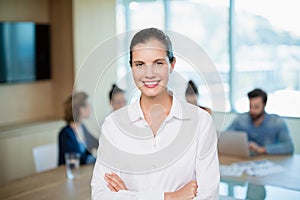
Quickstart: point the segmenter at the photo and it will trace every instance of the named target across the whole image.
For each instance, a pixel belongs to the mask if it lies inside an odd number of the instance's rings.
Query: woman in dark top
[[[58,164],[60,165],[65,164],[65,159],[64,154],[67,152],[73,152],[80,153],[81,157],[80,160],[80,164],[90,164],[95,162],[95,159],[90,152],[91,152],[93,148],[98,148],[98,140],[92,136],[82,122],[85,119],[89,117],[91,110],[90,106],[87,102],[88,95],[83,92],[78,92],[69,97],[64,104],[65,108],[64,109],[64,120],[66,121],[67,125],[61,129],[58,136],[59,144],[59,159]]]

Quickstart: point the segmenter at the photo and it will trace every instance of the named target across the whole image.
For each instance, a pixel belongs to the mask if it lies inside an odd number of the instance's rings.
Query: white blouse
[[[176,191],[192,180],[196,179],[198,187],[196,199],[218,199],[220,174],[219,176],[219,165],[217,151],[217,134],[211,116],[200,108],[178,100],[173,96],[172,106],[168,116],[161,125],[154,138],[150,127],[145,120],[141,109],[139,99],[133,104],[122,108],[112,113],[106,118],[102,128],[102,133],[100,137],[97,158],[91,183],[92,189],[92,199],[97,200],[164,200],[164,192],[172,192]],[[107,187],[107,183],[104,179],[105,173],[110,173],[112,172],[118,174],[124,182],[128,190],[122,190],[118,192],[113,192]]]

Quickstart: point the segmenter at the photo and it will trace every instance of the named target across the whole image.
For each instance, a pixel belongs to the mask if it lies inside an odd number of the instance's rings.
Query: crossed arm
[[[199,137],[197,137],[197,143],[193,143],[193,146],[188,149],[192,151],[192,155],[188,160],[183,163],[178,165],[181,170],[185,170],[184,163],[185,163],[191,167],[187,170],[194,170],[193,172],[195,176],[187,176],[196,180],[182,179],[187,182],[181,182],[179,181],[172,186],[168,187],[167,185],[173,177],[161,177],[153,174],[153,177],[161,178],[161,182],[153,179],[152,183],[147,182],[148,174],[144,179],[143,175],[139,176],[132,174],[124,173],[124,176],[116,170],[102,162],[100,154],[101,150],[98,147],[98,157],[95,166],[91,183],[92,189],[92,200],[108,200],[112,199],[117,200],[121,200],[125,199],[130,200],[182,200],[189,200],[193,199],[202,200],[213,200],[218,199],[219,187],[219,165],[217,151],[216,134],[214,126],[210,117],[202,117],[203,119],[198,123],[202,123],[198,127]],[[176,173],[171,176],[182,176],[174,171]],[[201,113],[208,116],[210,115],[202,111]],[[174,188],[169,190],[163,188]],[[154,185],[157,183],[157,187]]]
[[[196,180],[192,180],[178,190],[174,192],[165,192],[164,195],[164,199],[167,200],[189,200],[194,198],[195,196],[196,198],[197,190],[197,184]],[[107,187],[113,192],[118,192],[121,190],[127,190],[127,188],[124,182],[117,174],[113,173],[109,174],[110,173],[105,173],[105,175],[104,179],[105,179],[107,183]]]

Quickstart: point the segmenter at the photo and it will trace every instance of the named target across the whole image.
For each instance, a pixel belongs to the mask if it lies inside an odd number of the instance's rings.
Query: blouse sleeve
[[[218,199],[219,195],[219,184],[220,180],[219,163],[217,149],[217,134],[211,117],[207,115],[200,118],[205,118],[201,122],[198,128],[199,134],[197,151],[196,166],[196,177],[198,188],[197,193],[197,197],[194,199],[201,200],[211,200]]]

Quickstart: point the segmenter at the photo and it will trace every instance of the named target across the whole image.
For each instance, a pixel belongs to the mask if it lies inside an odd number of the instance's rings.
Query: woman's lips
[[[159,81],[146,81],[148,82],[143,82],[145,87],[150,88],[156,88],[154,87],[158,86]]]

